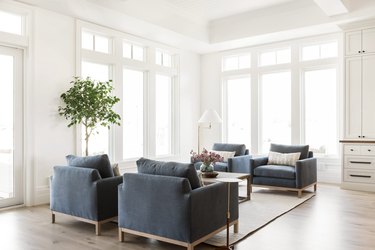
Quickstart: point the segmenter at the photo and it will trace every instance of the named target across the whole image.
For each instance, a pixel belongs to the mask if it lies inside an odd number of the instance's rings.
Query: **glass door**
[[[22,108],[23,104],[22,99],[22,81],[23,77],[22,62],[22,50],[0,46],[0,208],[3,207],[21,204],[23,203],[23,169],[22,165],[23,161],[23,133]]]

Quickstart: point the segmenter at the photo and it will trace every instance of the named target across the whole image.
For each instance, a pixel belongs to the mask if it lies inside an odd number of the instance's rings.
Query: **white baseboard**
[[[48,185],[44,185],[46,186],[41,186],[37,187],[36,191],[35,200],[34,204],[32,205],[37,205],[48,204],[50,201],[50,189]]]

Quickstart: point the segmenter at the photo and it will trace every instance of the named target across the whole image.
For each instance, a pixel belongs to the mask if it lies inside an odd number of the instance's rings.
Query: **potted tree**
[[[112,95],[111,93],[113,89],[112,80],[106,81],[95,81],[88,77],[85,79],[78,77],[74,77],[74,80],[70,82],[74,85],[60,96],[65,105],[59,106],[58,109],[59,115],[64,116],[69,122],[68,127],[78,124],[83,124],[85,131],[84,139],[85,141],[85,155],[88,156],[88,148],[90,136],[94,133],[97,127],[104,126],[109,128],[111,124],[120,125],[121,116],[113,110],[113,106],[121,100],[117,97]]]

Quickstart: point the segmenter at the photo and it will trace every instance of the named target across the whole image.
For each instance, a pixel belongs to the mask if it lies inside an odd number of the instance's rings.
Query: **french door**
[[[22,50],[0,46],[0,208],[3,207],[21,204],[23,203],[23,119],[22,121],[23,113],[22,89],[23,73],[23,65]]]

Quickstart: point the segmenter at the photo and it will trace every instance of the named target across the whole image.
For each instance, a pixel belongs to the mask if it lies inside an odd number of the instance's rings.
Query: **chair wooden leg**
[[[120,227],[118,230],[119,236],[119,240],[120,242],[124,242],[124,233],[121,229]]]
[[[318,191],[317,190],[317,184],[314,184],[314,192]]]
[[[194,246],[190,244],[187,246],[187,250],[194,250]]]
[[[101,232],[101,224],[98,222],[95,223],[96,235],[99,236]]]
[[[56,223],[55,222],[55,215],[52,211],[52,224]]]
[[[298,190],[298,198],[301,198],[302,196],[302,191],[304,190]]]
[[[238,222],[234,224],[233,227],[234,233],[238,233],[239,227],[239,222]]]

